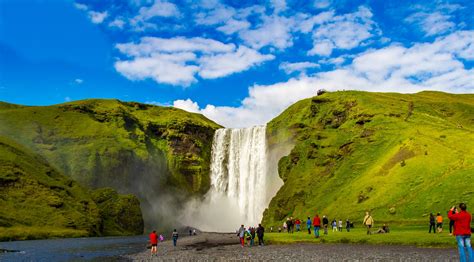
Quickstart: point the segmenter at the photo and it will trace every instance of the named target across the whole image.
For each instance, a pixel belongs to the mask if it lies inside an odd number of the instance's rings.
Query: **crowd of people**
[[[471,215],[467,210],[467,204],[461,203],[458,208],[454,206],[447,212],[449,223],[449,235],[455,235],[461,262],[467,261],[474,262],[474,258],[470,239],[473,228],[471,228]],[[330,222],[327,216],[323,215],[321,219],[317,213],[312,219],[308,216],[306,220],[306,227],[308,234],[314,233],[315,238],[320,238],[320,230],[322,229],[324,235],[328,235],[329,228],[331,227],[333,232],[343,232],[344,224],[341,219],[334,219]],[[258,238],[258,246],[264,246],[264,236],[265,228],[260,224],[256,227],[251,227],[245,228],[243,224],[236,232],[240,240],[240,247],[256,245],[255,238]],[[289,234],[302,231],[301,224],[304,222],[298,218],[288,217],[281,227],[278,227],[278,232],[286,231]],[[370,213],[367,211],[362,223],[367,228],[367,236],[373,233],[384,234],[391,232],[389,226],[385,224],[377,230],[373,232],[374,220]],[[438,212],[436,216],[432,213],[429,214],[429,229],[428,233],[441,233],[443,230],[443,216]],[[154,231],[149,236],[150,240],[151,256],[156,255],[158,242],[165,239]],[[346,218],[345,225],[346,232],[350,232],[355,224]],[[173,241],[173,245],[176,246],[179,235],[175,228],[171,235]],[[189,235],[196,235],[196,231],[189,230]],[[270,232],[273,232],[273,227],[270,227]]]

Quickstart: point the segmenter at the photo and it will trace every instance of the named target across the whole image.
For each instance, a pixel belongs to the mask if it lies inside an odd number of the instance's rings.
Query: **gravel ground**
[[[159,244],[158,249],[158,256],[152,258],[148,250],[144,250],[143,252],[123,257],[124,260],[141,261],[459,261],[456,249],[434,248],[419,248],[411,246],[391,246],[369,245],[341,244],[299,244],[258,246],[241,248],[238,239],[234,234],[203,233],[197,236],[183,238],[178,240],[178,247],[173,247],[171,241],[166,241]]]

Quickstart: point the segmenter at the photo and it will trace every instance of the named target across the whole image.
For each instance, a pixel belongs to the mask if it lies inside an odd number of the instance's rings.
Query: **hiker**
[[[346,228],[347,232],[350,232],[350,223],[349,219],[346,219]]]
[[[173,246],[177,247],[176,246],[178,238],[178,233],[176,229],[175,228],[172,234]]]
[[[337,222],[335,218],[332,222],[332,230],[333,232],[337,232]]]
[[[341,231],[342,233],[343,224],[342,220],[340,218],[338,226],[339,225],[338,229],[340,233]]]
[[[295,223],[296,227],[296,231],[299,232],[300,231],[300,227],[301,221],[298,219],[296,219]]]
[[[455,221],[451,219],[449,219],[449,233],[450,231],[449,235],[452,235],[452,231],[455,223]],[[455,207],[453,211],[450,211],[449,210],[448,214],[449,216],[449,211],[450,212],[453,214],[457,213],[457,208]]]
[[[384,224],[376,233],[382,234],[385,233],[389,233],[389,229],[388,225]]]
[[[432,228],[433,229],[433,233],[436,233],[435,228],[435,217],[432,212],[431,214],[430,212],[429,221],[430,225],[429,229],[429,233],[431,233]]]
[[[321,225],[321,221],[318,215],[319,214],[316,214],[313,220],[314,233],[316,238],[319,238],[319,230]]]
[[[245,234],[245,239],[246,239],[249,246],[251,246],[252,242],[251,244],[252,240],[251,242],[252,239],[250,231],[251,227],[250,226],[248,230],[245,230],[244,236]]]
[[[366,212],[366,216],[364,218],[363,223],[367,228],[367,235],[371,235],[372,234],[371,229],[374,223],[374,221],[372,217],[369,212]]]
[[[289,218],[288,217],[286,222],[283,222],[283,231],[287,231]]]
[[[153,230],[152,233],[151,232],[149,236],[151,247],[151,256],[155,255],[156,257],[157,253],[158,236],[155,230]]]
[[[311,221],[310,217],[308,217],[306,222],[308,233],[309,234],[311,234]]]
[[[324,214],[323,218],[323,222],[324,234],[327,235],[328,235],[328,229],[329,221],[328,219]]]
[[[245,242],[244,240],[246,228],[245,230],[244,225],[241,225],[241,226],[238,231],[237,235],[239,236],[241,247],[244,247]]]
[[[455,207],[453,206],[448,214],[448,218],[455,221],[454,232],[457,241],[459,254],[460,256],[460,261],[463,262],[467,261],[472,262],[474,261],[474,258],[471,243],[471,227],[470,227],[472,216],[467,210],[467,205],[464,203],[460,203],[459,205],[460,213],[453,213]],[[468,258],[466,261],[466,250]]]
[[[250,244],[252,247],[254,244],[254,243],[256,232],[254,227],[251,227],[250,230],[251,239]]]
[[[264,244],[263,237],[264,239],[264,231],[265,231],[264,227],[260,224],[259,225],[256,232],[257,233],[258,241],[259,246],[263,246]]]
[[[436,222],[436,226],[439,234],[440,233],[442,232],[443,218],[440,214],[441,213],[437,213]]]
[[[287,233],[293,233],[294,225],[293,217],[290,217],[289,221],[288,230],[289,232]]]

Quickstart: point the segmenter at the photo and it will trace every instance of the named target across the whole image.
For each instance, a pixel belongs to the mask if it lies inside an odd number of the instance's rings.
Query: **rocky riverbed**
[[[159,244],[158,249],[158,256],[151,258],[149,251],[144,249],[143,252],[122,257],[124,260],[141,261],[459,261],[456,249],[452,248],[448,249],[444,248],[419,248],[411,246],[356,245],[354,244],[307,244],[273,245],[246,247],[242,248],[239,244],[238,238],[233,234],[203,233],[196,236],[182,238],[178,240],[178,246],[174,248],[171,241],[165,241]]]

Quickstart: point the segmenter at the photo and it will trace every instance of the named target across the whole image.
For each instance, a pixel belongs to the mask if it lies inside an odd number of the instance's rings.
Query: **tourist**
[[[295,223],[296,227],[296,231],[299,232],[300,231],[300,227],[301,221],[298,219],[296,219]]]
[[[378,230],[377,233],[381,234],[385,233],[389,233],[389,229],[388,225],[384,224],[383,227]]]
[[[455,213],[453,212],[455,208],[454,206],[449,210],[452,211],[448,213],[448,218],[455,221],[454,232],[457,241],[459,254],[460,256],[460,261],[463,262],[467,261],[472,262],[474,261],[474,258],[471,243],[471,230],[470,226],[471,222],[471,214],[467,210],[467,205],[464,203],[460,203],[459,207],[460,209],[460,213]],[[466,261],[466,254],[469,257]]]
[[[349,219],[346,219],[346,228],[347,232],[350,232],[350,223]]]
[[[178,233],[176,229],[175,228],[172,234],[173,246],[177,247],[176,246],[178,238]]]
[[[328,229],[329,221],[328,219],[324,214],[323,218],[323,222],[324,234],[327,235],[328,235]]]
[[[157,253],[158,236],[155,230],[153,230],[151,234],[149,236],[151,247],[151,256],[155,255],[156,257]]]
[[[280,234],[282,230],[281,227],[278,227],[278,231]]]
[[[310,217],[308,217],[306,222],[308,234],[311,234],[311,221]]]
[[[317,213],[313,220],[314,233],[316,238],[319,238],[319,230],[321,225],[321,221],[318,215]]]
[[[283,222],[283,231],[288,231],[289,218],[288,217],[286,222]]]
[[[451,219],[449,219],[449,235],[452,235],[453,230],[452,232],[455,222],[455,221]],[[447,213],[451,212],[453,214],[457,213],[457,208],[455,207],[453,211],[450,211]]]
[[[254,245],[254,241],[256,233],[256,232],[254,227],[251,227],[250,230],[251,239],[250,244],[252,246]]]
[[[332,222],[332,230],[333,232],[337,232],[337,222],[335,218]]]
[[[363,223],[367,228],[367,235],[371,235],[372,234],[371,229],[374,224],[374,221],[372,217],[369,212],[366,212],[366,216],[364,218]]]
[[[245,242],[244,240],[246,228],[245,230],[244,225],[241,225],[241,226],[238,231],[238,234],[237,234],[239,237],[241,245],[241,247],[244,247]]]
[[[196,229],[193,229],[193,235],[196,235]]]
[[[432,212],[431,214],[430,212],[429,219],[430,226],[429,228],[429,232],[430,234],[432,229],[434,234],[435,232],[436,234],[435,227],[435,217]]]
[[[339,232],[342,232],[343,227],[343,223],[341,219],[339,221],[339,225],[338,223],[339,227],[338,228]]]
[[[250,226],[248,230],[245,230],[244,236],[245,234],[245,239],[246,239],[249,246],[251,246],[252,243],[251,242],[252,238],[251,240],[251,235],[250,231],[251,227]]]
[[[440,213],[437,213],[436,222],[436,226],[439,234],[440,233],[442,232],[443,218]]]
[[[265,231],[264,227],[260,224],[259,225],[256,232],[257,233],[258,241],[259,246],[263,246],[264,244],[264,239],[263,241],[264,235],[264,231]]]
[[[192,231],[193,230],[189,229],[189,236],[192,236]]]
[[[270,232],[273,232],[273,226],[270,227]]]

